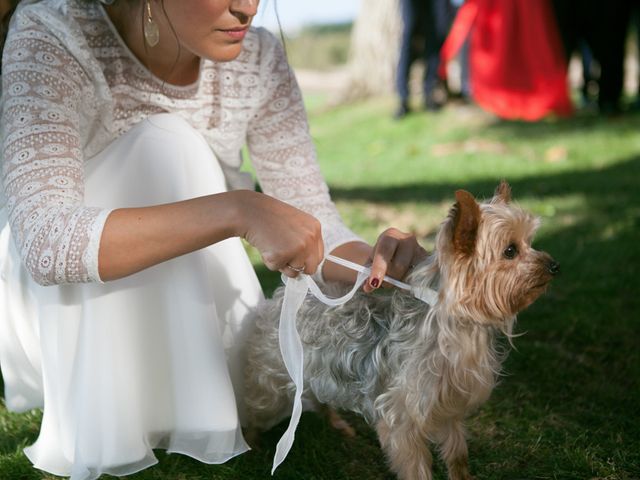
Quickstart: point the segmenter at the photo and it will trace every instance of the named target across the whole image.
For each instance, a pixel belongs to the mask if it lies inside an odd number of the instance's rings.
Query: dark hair
[[[1,62],[2,54],[8,30],[10,20],[15,9],[20,0],[8,0],[9,9],[4,13],[0,19],[0,75],[2,70]]]

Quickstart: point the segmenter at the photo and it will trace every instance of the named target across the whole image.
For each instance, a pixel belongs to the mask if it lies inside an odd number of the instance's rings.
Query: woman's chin
[[[238,42],[227,45],[223,47],[219,47],[207,53],[206,57],[214,61],[225,62],[233,61],[239,56],[243,49],[242,42]]]

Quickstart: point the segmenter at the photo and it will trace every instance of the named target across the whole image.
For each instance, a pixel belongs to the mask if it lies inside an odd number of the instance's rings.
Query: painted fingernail
[[[377,278],[373,278],[370,282],[370,285],[374,288],[378,288],[379,284],[379,280]]]

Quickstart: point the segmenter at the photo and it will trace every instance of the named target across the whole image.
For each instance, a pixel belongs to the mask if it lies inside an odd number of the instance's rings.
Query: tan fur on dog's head
[[[470,193],[460,189],[456,193],[456,201],[442,227],[436,241],[438,261],[442,274],[442,289],[447,307],[455,310],[450,313],[458,317],[482,323],[500,325],[528,306],[544,292],[549,282],[558,271],[558,265],[547,253],[538,251],[530,246],[540,220],[511,203],[511,189],[504,180],[498,187],[493,198],[488,202],[479,204]]]

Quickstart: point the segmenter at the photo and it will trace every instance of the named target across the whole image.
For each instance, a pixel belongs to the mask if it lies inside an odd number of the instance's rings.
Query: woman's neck
[[[129,49],[143,65],[156,76],[169,84],[178,85],[190,85],[198,79],[201,58],[181,47],[178,39],[166,19],[158,19],[157,23],[160,30],[160,42],[154,47],[146,46],[143,31],[143,10],[138,6],[132,6],[127,2],[117,2],[104,7],[114,26]]]

